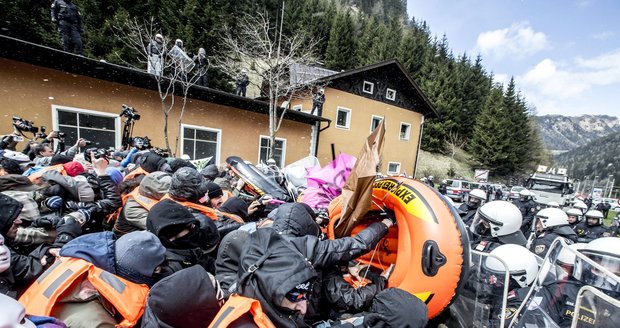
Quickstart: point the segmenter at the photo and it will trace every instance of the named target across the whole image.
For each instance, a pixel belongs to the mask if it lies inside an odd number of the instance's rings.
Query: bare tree
[[[454,158],[458,149],[462,149],[465,145],[467,140],[463,140],[457,132],[451,130],[448,135],[448,137],[446,141],[445,141],[448,146],[450,150],[451,161],[450,164],[450,172],[454,173]]]
[[[300,31],[290,35],[282,35],[282,19],[279,29],[271,24],[266,13],[260,13],[252,15],[245,15],[239,21],[233,31],[229,25],[224,28],[222,51],[214,59],[214,65],[235,80],[242,68],[246,69],[258,79],[249,82],[265,92],[269,100],[269,125],[270,147],[268,158],[273,158],[275,147],[275,138],[288,109],[288,105],[293,98],[308,98],[318,83],[298,75],[291,79],[290,68],[294,64],[309,65],[317,62],[315,54],[318,41],[310,38]],[[277,104],[281,101],[286,105],[281,108]]]
[[[133,63],[146,63],[153,64],[156,60],[160,68],[159,73],[150,74],[157,83],[162,112],[164,116],[164,139],[167,152],[176,157],[181,129],[181,124],[187,101],[188,92],[196,83],[201,75],[205,74],[209,66],[197,68],[187,54],[176,46],[172,46],[169,52],[167,45],[172,41],[166,37],[156,25],[153,18],[148,21],[140,22],[136,19],[127,18],[121,21],[117,21],[114,26],[115,35],[137,56],[132,63],[117,55],[129,66],[143,71],[144,67],[138,67]],[[180,113],[177,125],[178,132],[174,145],[174,153],[171,149],[168,132],[170,114],[177,106],[176,96],[180,94],[182,98],[180,104]],[[159,54],[154,57],[148,51],[149,45],[154,42],[157,34],[162,35],[163,47]]]

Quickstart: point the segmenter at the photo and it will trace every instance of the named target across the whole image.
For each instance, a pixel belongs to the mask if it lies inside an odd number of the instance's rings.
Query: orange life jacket
[[[115,327],[133,327],[142,316],[149,289],[146,285],[136,284],[103,270],[84,260],[76,258],[61,257],[31,285],[18,301],[25,307],[27,313],[31,315],[49,316],[58,300],[82,275],[87,274],[86,278],[97,290],[101,296],[111,303],[124,320]]]
[[[240,317],[249,312],[252,316],[255,324],[261,328],[275,328],[275,326],[268,317],[262,310],[261,304],[258,300],[245,297],[235,294],[234,293],[222,307],[209,326],[209,328],[214,328],[227,327]]]
[[[128,200],[131,198],[148,211],[156,204],[160,201],[159,200],[147,197],[139,193],[139,186],[134,188],[131,192],[123,196],[122,197],[122,204],[115,212],[110,214],[107,219],[107,222],[115,222],[119,216]]]
[[[38,184],[42,176],[45,172],[55,170],[57,171],[63,175],[67,175],[66,171],[64,168],[63,164],[59,164],[51,166],[45,167],[38,171],[29,175],[28,178],[34,184]]]
[[[221,212],[221,211],[211,208],[207,206],[191,202],[174,200],[167,194],[160,199],[162,200],[166,199],[170,199],[186,207],[194,209],[198,211],[212,219],[213,221],[217,221],[220,215],[231,219],[237,222],[244,224],[245,222],[238,216],[233,214]]]
[[[134,178],[139,175],[148,175],[150,174],[141,167],[138,167],[129,173],[124,177],[123,181],[127,181]]]

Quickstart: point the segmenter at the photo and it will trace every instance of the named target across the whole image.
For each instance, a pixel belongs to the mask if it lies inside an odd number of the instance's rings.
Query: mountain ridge
[[[551,151],[556,153],[569,151],[616,132],[620,132],[620,118],[612,115],[595,115],[587,114],[579,116],[567,116],[556,114],[535,116],[536,121],[540,128],[540,134],[546,147]]]

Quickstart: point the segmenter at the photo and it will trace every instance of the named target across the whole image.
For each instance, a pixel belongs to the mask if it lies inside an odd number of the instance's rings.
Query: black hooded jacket
[[[167,262],[162,268],[161,276],[166,277],[173,273],[196,264],[200,264],[208,271],[214,273],[214,260],[210,257],[204,254],[203,248],[207,249],[213,246],[211,243],[219,241],[219,236],[213,222],[207,218],[201,219],[197,218],[183,206],[171,200],[163,200],[151,208],[147,218],[147,230],[157,236],[167,250],[166,255]],[[176,234],[190,225],[194,225],[188,234],[171,242],[170,237]]]
[[[223,238],[219,247],[215,264],[215,271],[216,277],[222,288],[226,297],[227,297],[233,292],[238,277],[237,273],[239,268],[239,262],[243,246],[247,239],[250,233],[244,230],[235,230],[227,235]]]
[[[240,295],[259,300],[263,310],[269,317],[276,327],[306,327],[302,318],[289,310],[284,309],[279,306],[287,293],[294,289],[297,285],[315,280],[317,274],[312,266],[291,244],[287,242],[274,230],[270,228],[262,228],[251,234],[244,245],[241,255],[238,275],[239,279],[239,285],[237,289]]]
[[[277,210],[272,228],[283,236],[294,245],[297,250],[317,269],[330,267],[339,263],[354,259],[368,252],[374,248],[380,239],[384,237],[388,230],[385,224],[378,222],[373,223],[359,233],[354,237],[345,237],[333,240],[320,240],[318,237],[320,229],[304,206],[297,203],[288,203],[280,206]]]
[[[200,266],[196,265],[177,272],[170,276],[162,279],[150,289],[142,322],[141,328],[183,328],[206,327],[212,320],[218,312],[220,308],[219,300],[222,296],[217,281]]]

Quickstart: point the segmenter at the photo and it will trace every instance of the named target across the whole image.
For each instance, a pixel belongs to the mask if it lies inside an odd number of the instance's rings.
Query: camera
[[[85,141],[86,145],[88,146],[92,145],[92,141],[86,140]]]
[[[138,112],[138,111],[132,107],[129,106],[123,103],[121,113],[118,115],[121,117],[125,117],[129,120],[136,120],[134,121],[140,120],[140,115],[136,113]]]
[[[40,128],[40,132],[36,133],[35,134],[35,138],[39,138],[44,139],[47,137],[46,130],[46,126],[41,126]]]
[[[13,116],[13,126],[20,132],[29,132],[34,134],[38,133],[39,129],[38,127],[33,126],[34,122],[23,119],[17,116]]]
[[[94,147],[86,149],[84,154],[85,160],[92,163],[92,161],[91,156],[95,158],[95,159],[104,158],[109,161],[107,154],[109,152],[105,149],[101,149]]]
[[[135,147],[140,150],[146,149],[150,149],[151,147],[150,140],[147,135],[144,137],[137,137],[131,138],[131,143],[133,147]]]

